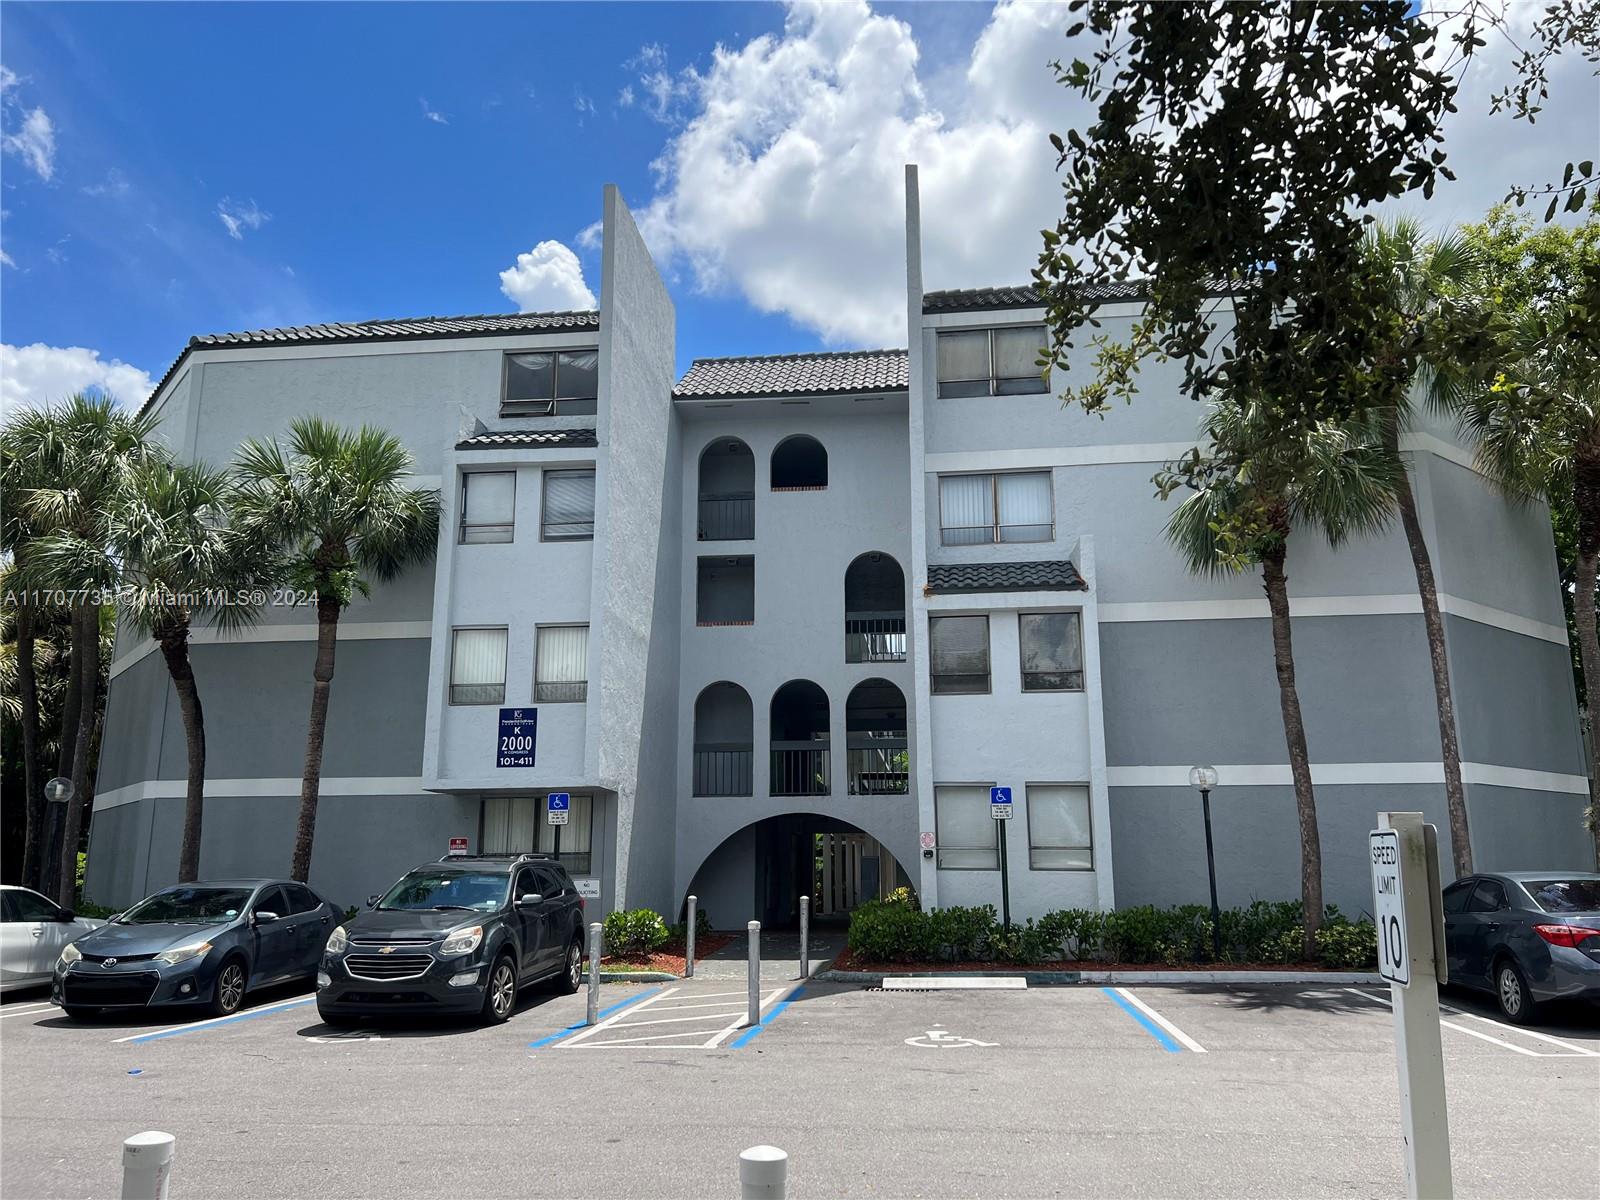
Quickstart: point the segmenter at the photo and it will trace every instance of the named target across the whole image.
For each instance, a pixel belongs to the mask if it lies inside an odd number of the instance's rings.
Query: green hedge
[[[1113,911],[1062,909],[1003,930],[992,905],[919,911],[906,893],[864,904],[851,913],[848,946],[855,957],[872,962],[988,961],[1022,963],[1080,960],[1176,965],[1217,961],[1225,963],[1284,963],[1300,961],[1304,934],[1301,903],[1256,901],[1244,909],[1223,910],[1220,923],[1222,950],[1220,960],[1213,955],[1210,911],[1207,906],[1189,905],[1160,909],[1148,905]],[[1319,958],[1326,967],[1369,970],[1377,964],[1376,934],[1370,921],[1351,922],[1330,905],[1317,939]]]
[[[604,954],[608,956],[645,956],[657,949],[668,940],[669,931],[661,916],[652,910],[639,909],[626,911],[614,911],[605,917],[602,927]]]

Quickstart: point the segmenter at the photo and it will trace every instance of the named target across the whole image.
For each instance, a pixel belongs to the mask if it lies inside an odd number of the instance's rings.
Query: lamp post
[[[1216,960],[1220,961],[1220,911],[1218,902],[1209,801],[1210,792],[1218,783],[1218,774],[1212,766],[1196,766],[1191,769],[1189,777],[1190,784],[1199,790],[1202,801],[1211,909],[1213,953]]]
[[[54,896],[59,894],[59,867],[62,838],[64,834],[67,806],[73,797],[75,789],[71,779],[58,776],[47,781],[43,789],[47,803],[46,840],[48,851],[42,864],[41,889],[47,895]]]

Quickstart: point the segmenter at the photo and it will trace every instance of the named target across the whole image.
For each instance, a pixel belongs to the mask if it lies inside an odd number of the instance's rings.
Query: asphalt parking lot
[[[9,1198],[116,1196],[121,1138],[152,1127],[176,1134],[175,1197],[736,1196],[736,1153],[766,1141],[790,1151],[790,1196],[1374,1196],[1403,1194],[1394,1052],[1386,989],[1329,987],[1086,987],[997,991],[865,991],[832,983],[765,984],[763,1026],[742,1026],[743,990],[725,979],[603,987],[601,1025],[583,1027],[584,997],[529,996],[505,1026],[379,1024],[341,1032],[322,1026],[308,994],[270,993],[236,1019],[190,1023],[112,1018],[72,1024],[36,995],[0,1005],[0,1191]],[[1576,1010],[1530,1032],[1497,1024],[1483,1005],[1451,994],[1443,1033],[1458,1196],[1596,1196],[1600,1145],[1600,1026],[1591,1010]]]

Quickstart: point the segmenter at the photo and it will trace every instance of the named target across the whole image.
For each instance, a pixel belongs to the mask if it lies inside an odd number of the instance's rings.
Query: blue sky
[[[901,167],[920,163],[929,287],[1022,281],[1059,197],[1046,135],[1085,116],[1051,79],[1047,61],[1070,52],[1061,4],[911,4],[826,4],[145,5],[8,3],[1,9],[0,312],[5,402],[36,403],[93,383],[135,402],[194,333],[337,320],[577,306],[600,287],[593,234],[603,183],[616,182],[635,211],[677,302],[680,367],[696,356],[904,343]],[[1595,91],[1580,82],[1534,131],[1463,107],[1474,156],[1453,161],[1465,178],[1425,214],[1437,222],[1478,216],[1509,170],[1529,181],[1565,154],[1564,119],[1593,142]]]

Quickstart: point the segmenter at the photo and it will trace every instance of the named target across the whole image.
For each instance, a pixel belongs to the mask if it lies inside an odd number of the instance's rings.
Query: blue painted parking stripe
[[[603,1019],[662,990],[661,986],[646,990],[634,996],[616,1003],[598,1012],[597,1020]],[[569,1026],[553,1034],[528,1044],[529,1048],[537,1048],[550,1044],[587,1027],[589,1022],[583,1021]]]
[[[730,1044],[730,1049],[738,1049],[754,1038],[769,1024],[793,1001],[799,998],[804,992],[805,988],[803,984],[770,1009],[757,1024],[749,1029]]]
[[[216,1027],[309,1005],[316,1002],[313,997],[277,1005],[270,1006],[233,1015],[129,1038],[116,1039],[117,1041],[138,1044],[191,1033],[203,1032]]]
[[[1144,1028],[1169,1052],[1178,1053],[1182,1049],[1178,1043],[1169,1036],[1167,1032],[1126,1000],[1110,987],[1104,987],[1101,991]]]

